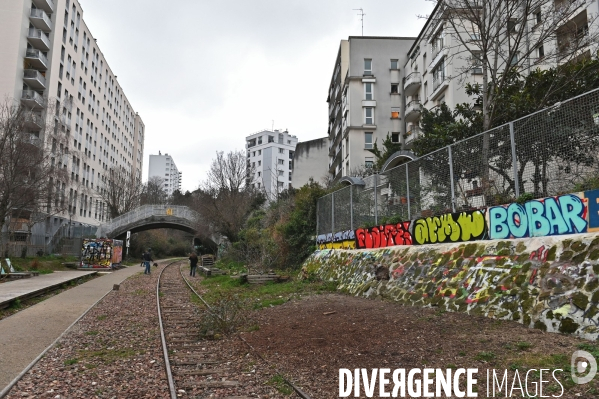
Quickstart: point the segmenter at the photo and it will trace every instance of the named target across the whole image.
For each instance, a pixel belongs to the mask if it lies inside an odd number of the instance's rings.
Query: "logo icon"
[[[573,353],[571,360],[572,380],[577,384],[585,384],[589,382],[594,378],[597,373],[597,362],[595,358],[589,352],[578,350]],[[587,371],[589,374],[584,375]]]

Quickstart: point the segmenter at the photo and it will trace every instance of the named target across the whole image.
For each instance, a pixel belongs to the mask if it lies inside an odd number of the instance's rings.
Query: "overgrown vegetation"
[[[336,284],[331,282],[296,280],[280,283],[271,282],[261,285],[254,285],[243,283],[241,279],[227,274],[203,279],[195,282],[197,288],[201,290],[202,296],[211,307],[211,312],[205,312],[199,324],[201,336],[210,339],[217,339],[224,335],[232,333],[242,328],[249,330],[256,330],[260,328],[247,317],[250,311],[270,307],[281,305],[295,298],[307,295],[331,292],[336,291]],[[193,294],[191,299],[200,306],[206,306]]]
[[[263,272],[273,269],[293,270],[298,269],[306,258],[315,250],[316,220],[317,200],[328,192],[318,183],[312,181],[298,189],[291,189],[280,195],[278,201],[273,201],[251,212],[237,235],[238,239],[232,244],[232,248],[225,257],[225,263],[242,262],[249,272]]]

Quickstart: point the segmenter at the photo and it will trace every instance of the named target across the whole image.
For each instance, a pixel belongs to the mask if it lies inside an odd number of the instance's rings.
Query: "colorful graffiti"
[[[510,241],[432,244],[425,248],[419,246],[397,247],[359,251],[317,251],[303,265],[304,276],[315,275],[327,281],[337,281],[339,289],[354,295],[376,298],[382,297],[408,304],[485,316],[505,320],[514,320],[532,328],[555,332],[572,333],[593,340],[599,340],[599,236],[595,234],[581,234],[573,237],[553,236],[519,241],[516,246]],[[377,272],[387,267],[389,271],[389,281],[378,278]]]
[[[355,233],[357,244],[357,248],[381,248],[398,245],[412,245],[412,236],[410,232],[410,222],[400,222],[402,223],[384,225],[366,228],[357,229]]]
[[[413,233],[415,244],[421,244],[455,242],[461,242],[477,240],[483,240],[486,236],[486,229],[485,214],[484,210],[476,210],[457,213],[444,214],[440,216],[430,217],[416,220],[414,224]]]
[[[327,249],[355,249],[356,245],[355,234],[353,230],[347,230],[342,232],[338,232],[333,235],[332,233],[320,235],[317,238],[317,246],[320,250]]]
[[[569,194],[556,197],[550,197],[539,200],[528,201],[524,204],[513,203],[506,207],[500,206],[489,208],[490,239],[537,237],[566,234],[582,233],[587,231],[587,204],[577,194]]]
[[[590,232],[599,232],[599,190],[588,191],[529,201],[523,204],[515,203],[478,210],[451,213],[392,224],[363,228],[335,233],[324,234],[317,237],[317,245],[319,249],[369,249],[382,248],[399,245],[418,245],[465,242],[492,239],[509,239],[529,237],[539,237]]]
[[[83,239],[82,249],[81,266],[83,268],[111,268],[113,264],[121,263],[122,259],[122,247],[123,243],[121,240],[103,239]]]

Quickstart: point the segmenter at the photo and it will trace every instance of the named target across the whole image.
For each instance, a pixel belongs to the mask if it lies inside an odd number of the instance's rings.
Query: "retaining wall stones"
[[[570,333],[596,341],[599,336],[599,234],[574,234],[523,239],[478,241],[468,243],[389,247],[381,249],[341,250],[318,250],[304,263],[303,270],[305,276],[315,275],[326,280],[337,281],[341,290],[357,296],[389,298],[406,304],[433,307],[448,311],[456,311],[519,322],[529,327],[552,332]]]

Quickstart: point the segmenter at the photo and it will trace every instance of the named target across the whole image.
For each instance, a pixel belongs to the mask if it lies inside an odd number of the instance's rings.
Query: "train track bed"
[[[5,398],[11,399],[34,398],[39,399],[110,398],[170,398],[161,344],[156,301],[156,288],[158,273],[165,265],[161,263],[157,268],[152,267],[152,275],[136,275],[121,283],[118,291],[113,291],[92,309],[38,362],[20,380]],[[272,378],[272,373],[249,354],[248,348],[237,338],[233,337],[214,341],[193,341],[193,336],[190,342],[179,342],[177,346],[172,348],[175,369],[185,366],[176,363],[185,359],[219,359],[228,371],[217,378],[238,381],[239,385],[235,387],[216,387],[201,386],[186,388],[176,397],[189,398],[269,398],[282,397],[268,381]],[[189,376],[188,381],[216,381],[215,375]],[[195,368],[202,370],[210,365],[196,360]],[[171,320],[177,320],[172,313]],[[209,366],[216,368],[216,363]]]
[[[272,371],[258,360],[238,338],[232,337],[216,340],[200,339],[201,332],[199,321],[208,310],[204,305],[200,305],[185,282],[177,265],[173,265],[165,269],[161,278],[159,298],[164,331],[174,385],[174,390],[177,395],[195,398],[220,398],[237,399],[278,397],[276,388],[265,383],[271,378]]]

